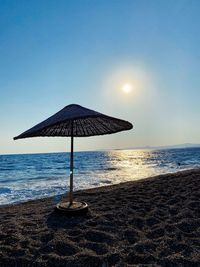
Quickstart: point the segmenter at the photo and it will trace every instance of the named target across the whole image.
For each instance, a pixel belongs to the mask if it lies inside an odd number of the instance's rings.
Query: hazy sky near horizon
[[[190,142],[195,143],[200,143],[200,108],[199,104],[200,94],[200,16],[200,0],[170,0],[166,1],[154,0],[150,1],[144,0],[78,0],[58,1],[46,0],[42,1],[34,0],[9,1],[1,0],[0,6],[0,153],[21,153],[36,152],[69,151],[70,145],[69,138],[36,138],[13,141],[12,138],[45,119],[70,103],[76,103],[112,116],[128,120],[134,124],[134,129],[130,131],[102,137],[79,138],[75,140],[75,150],[86,150],[129,147],[150,145],[155,146]],[[125,83],[130,83],[134,89],[128,94],[123,93],[121,89]]]

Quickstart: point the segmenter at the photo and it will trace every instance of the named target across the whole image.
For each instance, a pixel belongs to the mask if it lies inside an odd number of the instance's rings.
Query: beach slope
[[[54,211],[55,201],[51,198],[37,200],[15,205],[0,206],[0,266],[71,266],[127,266],[131,265],[138,266],[189,266],[200,266],[200,169],[173,173],[134,182],[129,182],[116,185],[76,192],[75,197],[88,203],[90,212],[84,217],[67,217],[58,215]]]

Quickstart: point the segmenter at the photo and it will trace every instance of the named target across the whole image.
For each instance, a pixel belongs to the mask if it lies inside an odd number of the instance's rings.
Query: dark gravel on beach
[[[87,202],[89,206],[89,212],[86,216],[72,217],[62,216],[54,212],[54,203],[52,198],[26,202],[21,204],[4,206],[0,207],[0,267],[19,266],[37,266],[41,267],[78,266],[154,266],[200,266],[200,170],[192,170],[172,174],[168,174],[135,182],[131,182],[95,189],[80,191],[75,194],[76,198]]]

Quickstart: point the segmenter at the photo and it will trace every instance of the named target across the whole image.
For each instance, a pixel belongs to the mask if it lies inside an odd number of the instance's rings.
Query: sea
[[[161,149],[157,150],[153,149],[136,150],[118,150],[100,151],[74,152],[74,190],[79,190],[83,189],[110,185],[128,181],[133,181],[161,174],[170,173],[200,167],[200,148],[181,148],[177,149]],[[62,194],[67,193],[69,189],[70,157],[70,153],[45,153],[43,154],[27,154],[5,155],[0,155],[0,205],[23,202],[29,200],[37,199],[47,197],[54,196],[55,202],[58,201]]]

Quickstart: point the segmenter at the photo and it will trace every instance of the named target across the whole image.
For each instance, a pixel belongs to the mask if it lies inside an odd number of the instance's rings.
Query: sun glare
[[[127,94],[131,92],[133,88],[131,84],[127,83],[122,86],[122,91]]]

